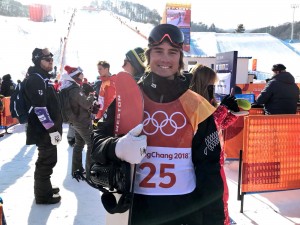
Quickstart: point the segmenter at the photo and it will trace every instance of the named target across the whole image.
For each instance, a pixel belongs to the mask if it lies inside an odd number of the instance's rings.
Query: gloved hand
[[[116,155],[118,158],[131,164],[136,164],[140,163],[146,154],[147,140],[147,139],[146,135],[138,135],[142,132],[143,126],[143,124],[139,124],[125,135],[119,139],[116,145],[115,151]]]
[[[221,102],[221,105],[224,105],[228,109],[234,112],[239,112],[240,110],[239,108],[235,97],[231,95],[226,95]]]
[[[62,138],[61,134],[57,131],[55,132],[49,133],[49,137],[50,135],[52,145],[57,145],[61,142]]]
[[[93,129],[97,129],[98,127],[98,123],[99,119],[94,119],[92,123]]]
[[[99,106],[98,102],[95,103],[94,102],[91,108],[91,113],[93,114],[97,114],[100,108],[100,104]]]

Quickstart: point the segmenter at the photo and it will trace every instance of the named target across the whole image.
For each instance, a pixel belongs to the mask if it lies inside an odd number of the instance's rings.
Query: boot
[[[58,194],[60,190],[59,187],[55,186],[54,184],[52,187],[52,193],[54,194]]]
[[[36,197],[36,204],[55,204],[60,202],[61,198],[62,197],[58,194],[54,194],[49,198],[47,199],[43,198],[37,199]]]

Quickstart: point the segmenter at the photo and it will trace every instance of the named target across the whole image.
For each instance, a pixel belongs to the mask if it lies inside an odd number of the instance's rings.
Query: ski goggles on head
[[[164,41],[166,40],[167,41],[174,47],[178,48],[182,48],[184,41],[184,36],[180,29],[177,27],[173,25],[169,24],[161,24],[157,26],[156,26],[150,33],[148,40],[148,46],[151,47],[156,46],[160,44]]]

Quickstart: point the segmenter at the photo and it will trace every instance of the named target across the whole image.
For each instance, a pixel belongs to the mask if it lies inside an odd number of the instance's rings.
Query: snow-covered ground
[[[63,140],[58,147],[58,161],[52,177],[52,182],[60,187],[62,199],[61,203],[54,205],[36,205],[34,201],[33,186],[33,177],[37,153],[36,146],[25,146],[24,125],[16,125],[9,130],[13,134],[6,134],[0,140],[0,195],[4,201],[4,210],[8,225],[105,225],[105,211],[102,206],[100,192],[83,182],[78,182],[70,176],[70,166],[72,150],[68,145],[66,137],[67,126],[64,127]],[[111,63],[111,72],[115,73],[121,70],[124,55],[128,50],[138,46],[146,47],[146,40],[106,12],[97,13],[78,12],[75,18],[67,44],[65,59],[66,64],[73,66],[81,66],[89,80],[93,81],[97,75],[97,69],[96,65],[98,60],[106,60]],[[1,29],[6,24],[3,30],[6,36],[1,31],[0,42],[0,74],[12,73],[14,81],[21,70],[25,71],[31,63],[31,52],[36,47],[48,47],[54,51],[60,51],[60,38],[66,35],[67,27],[71,14],[68,14],[58,19],[56,23],[35,23],[25,19],[0,17],[0,23]],[[300,224],[300,190],[245,195],[244,213],[240,213],[240,203],[237,199],[238,161],[227,161],[225,167],[230,194],[229,203],[230,217],[240,225],[285,225]],[[26,30],[26,34],[21,30]],[[14,36],[9,32],[13,32]]]

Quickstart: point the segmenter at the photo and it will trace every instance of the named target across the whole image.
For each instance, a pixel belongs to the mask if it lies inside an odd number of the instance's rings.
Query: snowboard
[[[116,75],[115,79],[116,99],[115,119],[115,123],[114,130],[115,136],[121,136],[126,134],[135,127],[143,121],[144,107],[143,96],[141,91],[139,87],[134,79],[132,75],[126,72],[121,72]],[[118,213],[112,214],[106,213],[106,225],[130,225],[130,209],[123,213]],[[131,191],[134,192],[133,188],[135,172],[135,165],[131,165]],[[122,195],[114,193],[115,196],[118,201],[121,196]]]

